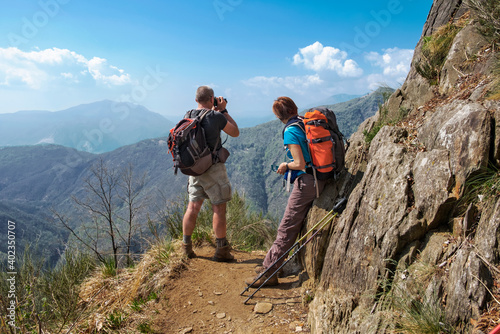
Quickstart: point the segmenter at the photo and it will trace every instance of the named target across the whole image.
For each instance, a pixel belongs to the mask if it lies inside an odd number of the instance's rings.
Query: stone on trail
[[[254,308],[254,312],[258,314],[265,314],[271,311],[273,307],[274,306],[270,303],[264,302],[259,302],[261,303],[257,303]]]

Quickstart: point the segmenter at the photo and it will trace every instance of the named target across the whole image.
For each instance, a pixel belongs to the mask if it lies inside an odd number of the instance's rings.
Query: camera
[[[213,106],[216,107],[217,107],[218,103],[218,97],[214,97],[214,101]],[[223,98],[226,103],[227,103],[227,99],[225,98]]]

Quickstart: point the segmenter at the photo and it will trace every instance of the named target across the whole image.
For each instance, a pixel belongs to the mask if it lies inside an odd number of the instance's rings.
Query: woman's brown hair
[[[282,122],[287,120],[291,117],[297,115],[298,109],[296,105],[292,99],[288,97],[282,96],[283,97],[278,97],[274,102],[273,107],[273,111],[277,118],[281,120]]]

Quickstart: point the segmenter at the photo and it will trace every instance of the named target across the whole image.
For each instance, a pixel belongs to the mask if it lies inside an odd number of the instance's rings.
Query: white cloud
[[[128,74],[124,74],[124,71],[114,66],[107,65],[107,60],[99,57],[95,57],[87,62],[88,70],[91,75],[97,82],[101,82],[110,85],[123,85],[131,82],[130,76]]]
[[[391,80],[404,81],[410,69],[411,62],[413,55],[414,50],[406,49],[400,49],[396,47],[383,50],[383,54],[375,52],[370,52],[364,57],[374,66],[382,68],[383,74],[387,79]]]
[[[284,88],[296,93],[302,94],[304,90],[313,86],[321,85],[323,81],[318,74],[313,75],[303,76],[273,77],[257,76],[242,82],[249,87],[253,87],[261,89],[264,93],[270,93],[274,90]]]
[[[302,65],[306,68],[316,72],[327,71],[333,71],[342,77],[358,77],[362,75],[363,71],[353,59],[347,59],[348,55],[345,51],[329,46],[324,46],[319,42],[314,42],[316,43],[300,49],[298,53],[293,56],[293,65]]]
[[[339,93],[356,94],[364,94],[383,86],[398,87],[404,82],[409,71],[414,50],[402,49],[395,47],[365,54],[363,59],[359,60],[359,64],[348,56],[346,52],[330,47],[326,47],[317,42],[299,51],[293,59],[293,64],[313,71],[313,75],[299,76],[256,76],[243,82],[247,88],[247,95],[252,97],[256,104],[260,102],[269,104],[269,96],[289,95],[299,104],[304,105],[313,104]]]
[[[0,48],[0,85],[7,86],[25,86],[29,88],[38,90],[49,82],[52,83],[62,79],[66,82],[78,83],[82,79],[90,74],[93,80],[99,84],[111,86],[119,86],[132,83],[131,77],[123,70],[108,64],[107,60],[103,58],[95,57],[88,59],[81,55],[67,49],[51,48],[53,49],[38,50],[26,52],[14,47],[8,48]]]

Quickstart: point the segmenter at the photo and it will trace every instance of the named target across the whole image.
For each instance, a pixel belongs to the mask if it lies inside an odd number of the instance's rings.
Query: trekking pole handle
[[[336,212],[341,213],[345,207],[347,202],[347,198],[344,197],[340,199],[339,200],[335,205],[332,210],[332,211]]]
[[[347,200],[344,196],[343,198],[339,199],[339,200],[332,209],[331,211],[330,211],[317,223],[308,231],[296,242],[300,242],[299,243],[314,230],[319,226],[326,220],[332,217],[329,216],[335,213],[341,213],[345,207]]]

